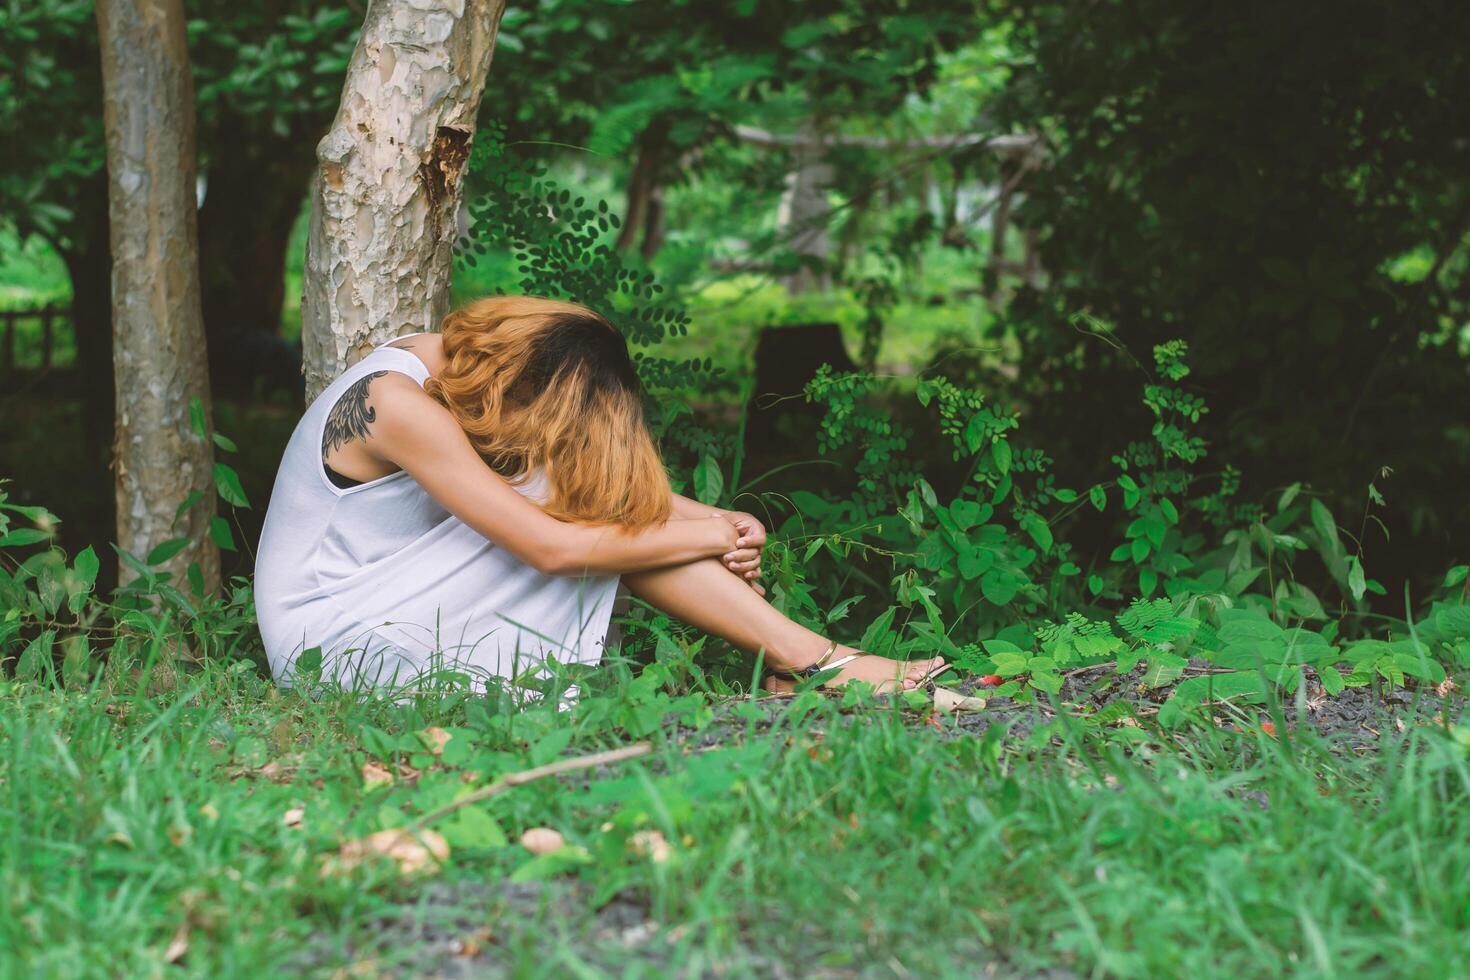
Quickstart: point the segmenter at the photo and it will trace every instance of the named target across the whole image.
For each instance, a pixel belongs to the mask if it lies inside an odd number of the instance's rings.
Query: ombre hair
[[[542,509],[560,519],[641,529],[665,522],[671,515],[671,487],[644,416],[642,388],[621,333],[604,317],[580,304],[533,297],[498,296],[479,299],[447,315],[442,323],[442,343],[448,364],[425,384],[426,391],[450,411],[486,462],[511,483],[523,483],[534,470],[545,474],[550,492]]]

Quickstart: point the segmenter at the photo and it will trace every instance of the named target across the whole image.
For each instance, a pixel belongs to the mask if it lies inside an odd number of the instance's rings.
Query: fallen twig
[[[530,769],[508,774],[479,790],[438,808],[419,818],[413,826],[416,831],[467,806],[473,805],[509,789],[546,777],[623,761],[652,753],[652,745],[647,742],[640,742],[633,745],[570,759],[565,759]]]

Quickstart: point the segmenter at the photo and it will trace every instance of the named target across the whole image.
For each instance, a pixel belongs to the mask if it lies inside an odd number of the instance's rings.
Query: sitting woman
[[[618,584],[660,610],[748,651],[763,651],[772,691],[833,668],[832,686],[860,678],[881,688],[918,685],[944,667],[940,659],[902,663],[843,647],[788,619],[765,601],[758,579],[765,531],[750,514],[721,511],[674,494],[643,416],[642,390],[622,336],[605,318],[577,304],[534,298],[494,296],[447,315],[440,332],[412,335],[373,350],[341,375],[308,408],[289,441],[277,476],[257,556],[256,597],[259,623],[274,675],[288,681],[305,649],[321,649],[324,675],[348,687],[402,684],[436,667],[509,678],[547,659],[590,664],[600,659]]]

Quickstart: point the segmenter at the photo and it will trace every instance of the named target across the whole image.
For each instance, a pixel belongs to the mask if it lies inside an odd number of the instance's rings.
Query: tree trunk
[[[661,248],[665,239],[667,212],[663,186],[655,187],[649,198],[643,226],[643,237],[639,252],[641,257],[645,263],[651,263]]]
[[[657,117],[641,133],[637,142],[637,156],[628,181],[627,202],[621,228],[614,247],[621,252],[630,251],[641,237],[640,253],[646,261],[661,247],[663,235],[663,211],[662,178],[663,161],[667,151],[668,121]]]
[[[340,371],[376,345],[409,331],[433,329],[448,310],[453,248],[463,175],[505,0],[372,0],[347,72],[340,105],[331,129],[318,145],[303,297],[303,357],[307,400],[314,398]]]
[[[205,347],[198,284],[193,89],[187,51],[182,0],[99,0],[97,7],[104,90],[104,117],[109,185],[116,413],[115,455],[118,544],[140,558],[168,539],[187,535],[193,543],[161,567],[181,578],[191,562],[198,562],[208,591],[219,585],[219,555],[207,531],[215,512],[211,444],[191,430],[190,404],[196,398],[209,410]],[[204,495],[175,525],[175,509],[195,490]]]

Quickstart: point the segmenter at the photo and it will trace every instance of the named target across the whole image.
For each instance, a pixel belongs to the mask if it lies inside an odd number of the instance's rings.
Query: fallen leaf
[[[952,712],[957,711],[979,711],[985,709],[988,702],[983,698],[961,695],[947,688],[936,687],[934,697],[934,706],[940,710]]]
[[[105,843],[114,843],[129,849],[134,848],[134,843],[128,835],[120,832],[114,832],[105,838]]]
[[[366,788],[370,789],[378,787],[391,785],[395,780],[394,774],[382,764],[370,760],[361,767],[361,775]]]
[[[348,871],[373,858],[387,858],[397,863],[400,873],[407,875],[423,871],[434,871],[449,855],[449,847],[443,836],[432,830],[391,829],[377,832],[366,837],[345,842],[339,849],[340,861],[333,867]]]
[[[1005,681],[1000,675],[985,675],[980,678],[980,685],[987,687],[998,687]]]
[[[461,958],[474,958],[480,955],[484,946],[492,940],[492,933],[489,927],[482,927],[469,935],[457,940],[452,947],[452,954]]]
[[[1277,738],[1274,722],[1266,721],[1261,724],[1261,729],[1264,733],[1273,738]]]
[[[305,806],[294,806],[286,811],[282,819],[284,825],[290,828],[299,828],[303,822],[305,810]]]
[[[200,806],[199,813],[211,821],[217,820],[220,815],[216,807],[209,803]]]
[[[552,828],[531,828],[524,832],[520,840],[521,845],[533,854],[540,855],[553,853],[563,848],[566,842],[562,834]]]
[[[1434,689],[1437,695],[1441,697],[1447,697],[1456,687],[1455,683],[1452,679],[1447,677],[1445,680],[1435,685]]]
[[[648,859],[655,863],[663,863],[667,861],[670,855],[670,847],[662,833],[656,830],[643,830],[635,833],[629,838],[628,845],[636,856]]]
[[[187,920],[179,925],[164,953],[164,962],[172,964],[178,961],[187,954],[189,947],[189,933]]]
[[[430,752],[436,756],[441,754],[445,746],[452,738],[451,733],[434,725],[420,733],[420,737]]]

